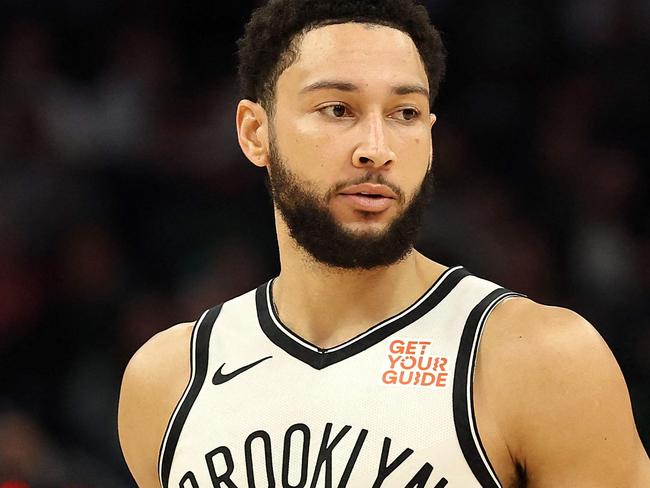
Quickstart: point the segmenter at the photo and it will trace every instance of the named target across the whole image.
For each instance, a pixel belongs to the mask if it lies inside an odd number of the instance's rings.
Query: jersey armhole
[[[221,310],[221,304],[204,312],[193,327],[190,344],[190,379],[169,420],[161,444],[158,457],[158,477],[162,488],[167,488],[173,459],[177,444],[184,424],[205,380],[207,373],[209,340],[213,326]]]
[[[479,435],[474,409],[473,392],[473,379],[476,366],[477,354],[485,324],[490,314],[498,304],[509,298],[525,296],[500,287],[489,294],[470,312],[461,337],[455,370],[453,390],[453,402],[454,422],[459,443],[464,456],[472,472],[483,487],[494,488],[503,488],[489,460]]]

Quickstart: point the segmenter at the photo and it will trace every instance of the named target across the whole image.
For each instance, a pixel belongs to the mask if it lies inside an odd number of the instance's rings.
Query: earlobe
[[[268,129],[268,121],[265,110],[257,103],[247,100],[241,100],[237,108],[236,121],[239,145],[246,156],[256,166],[263,167],[268,165]]]

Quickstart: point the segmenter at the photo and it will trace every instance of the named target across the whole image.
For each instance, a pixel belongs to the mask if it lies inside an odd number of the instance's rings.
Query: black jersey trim
[[[183,426],[206,378],[208,366],[208,357],[209,341],[212,329],[223,306],[219,305],[206,311],[193,327],[190,349],[191,369],[190,380],[169,421],[159,454],[159,476],[162,488],[168,488],[169,477],[173,458]]]
[[[488,457],[479,435],[474,409],[473,386],[473,378],[475,370],[478,350],[485,323],[493,309],[506,298],[523,296],[500,287],[488,295],[470,312],[461,337],[454,376],[453,395],[453,407],[455,427],[462,452],[473,473],[483,488],[503,488]]]
[[[456,286],[464,278],[471,274],[462,267],[455,267],[445,271],[427,291],[413,304],[401,312],[377,324],[366,331],[340,345],[326,349],[317,347],[300,337],[283,324],[273,309],[272,280],[258,287],[256,294],[256,303],[258,318],[261,327],[266,336],[275,344],[292,356],[314,368],[319,370],[337,363],[361,352],[400,330],[423,316],[439,304]]]

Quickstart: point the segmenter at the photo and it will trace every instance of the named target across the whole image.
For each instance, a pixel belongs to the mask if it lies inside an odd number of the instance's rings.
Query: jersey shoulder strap
[[[158,474],[162,488],[167,488],[174,452],[183,426],[206,378],[208,367],[208,348],[212,329],[222,309],[222,304],[205,311],[194,325],[191,338],[190,357],[191,366],[189,382],[168,423],[159,453],[158,462]]]
[[[482,299],[472,310],[469,314],[463,330],[460,342],[455,370],[453,390],[454,421],[459,442],[464,456],[472,471],[483,487],[496,488],[502,487],[491,464],[478,434],[473,401],[473,381],[476,365],[477,354],[485,324],[490,314],[498,304],[509,298],[524,296],[518,293],[510,291],[504,288],[497,288]]]

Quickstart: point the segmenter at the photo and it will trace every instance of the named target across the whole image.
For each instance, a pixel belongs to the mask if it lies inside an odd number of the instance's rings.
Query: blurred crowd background
[[[279,272],[271,209],[261,172],[246,161],[236,143],[234,112],[238,98],[235,42],[256,2],[109,0],[0,0],[0,487],[59,487],[134,487],[120,455],[116,432],[116,408],[121,374],[131,354],[153,334],[176,323],[194,320],[204,309],[257,286]],[[646,0],[430,0],[425,2],[449,49],[449,72],[437,104],[438,122],[435,127],[437,188],[418,247],[446,265],[463,264],[473,272],[542,301],[571,307],[595,324],[614,352],[629,384],[637,425],[647,447],[650,440],[650,259],[649,170],[650,2]]]

